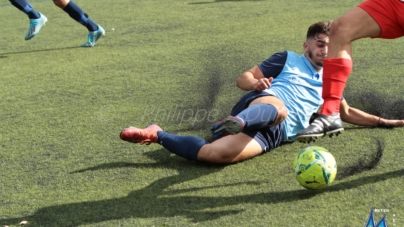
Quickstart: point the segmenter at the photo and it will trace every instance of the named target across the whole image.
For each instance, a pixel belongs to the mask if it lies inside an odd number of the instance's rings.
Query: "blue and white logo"
[[[365,227],[388,227],[387,224],[386,219],[386,215],[384,214],[382,218],[381,218],[377,224],[374,223],[376,223],[374,219],[374,208],[371,208],[371,210],[367,221]]]

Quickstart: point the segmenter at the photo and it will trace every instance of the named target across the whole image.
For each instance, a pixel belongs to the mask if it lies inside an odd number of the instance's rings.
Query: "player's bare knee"
[[[288,111],[286,107],[282,104],[283,105],[276,106],[278,114],[277,118],[276,119],[271,125],[275,125],[279,124],[283,121],[285,120],[288,115]]]
[[[348,24],[343,20],[339,19],[332,22],[330,30],[330,39],[332,38],[334,42],[346,43],[351,41],[349,35],[350,33]]]
[[[69,0],[53,0],[53,3],[57,6],[62,9],[71,1]]]
[[[61,8],[63,3],[61,0],[53,0],[53,3],[57,6]]]
[[[288,115],[288,111],[286,107],[284,105],[282,108],[278,109],[278,116],[276,120],[276,122],[280,122],[278,124],[285,120],[286,119]]]

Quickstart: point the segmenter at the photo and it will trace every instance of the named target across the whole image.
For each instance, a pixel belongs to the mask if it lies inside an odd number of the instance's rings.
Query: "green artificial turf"
[[[325,138],[313,144],[329,149],[337,160],[339,176],[330,187],[320,191],[309,191],[300,186],[294,178],[292,163],[296,154],[308,145],[299,143],[284,145],[267,154],[234,165],[222,166],[188,161],[172,154],[158,145],[143,146],[120,141],[119,132],[129,125],[143,127],[151,123],[157,123],[169,132],[208,138],[210,125],[229,113],[231,107],[243,93],[236,88],[235,79],[242,73],[276,52],[287,50],[302,53],[305,36],[308,26],[318,21],[335,19],[360,2],[351,0],[337,1],[233,0],[123,0],[75,1],[92,19],[106,30],[106,37],[98,41],[95,48],[79,48],[87,39],[87,30],[48,0],[31,1],[32,6],[48,17],[48,22],[36,37],[29,41],[23,40],[29,23],[27,17],[6,1],[0,2],[0,14],[3,22],[0,33],[0,226],[18,226],[21,221],[28,221],[27,226],[106,226],[285,226],[326,227],[365,226],[371,207],[378,209],[375,213],[376,222],[385,214],[389,226],[404,226],[404,197],[402,191],[404,180],[403,128],[389,129],[355,127],[347,124],[345,132],[337,138]],[[364,39],[354,43],[354,68],[344,95],[350,105],[386,117],[403,117],[403,40]],[[367,168],[377,150],[384,152],[380,162],[373,168]]]

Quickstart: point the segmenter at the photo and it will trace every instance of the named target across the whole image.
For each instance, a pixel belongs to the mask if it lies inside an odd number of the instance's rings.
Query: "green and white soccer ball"
[[[336,176],[337,172],[337,165],[335,159],[331,153],[326,149],[322,147],[316,146],[310,146],[300,151],[294,159],[293,166],[297,181],[304,187],[310,189],[322,189],[332,183]]]

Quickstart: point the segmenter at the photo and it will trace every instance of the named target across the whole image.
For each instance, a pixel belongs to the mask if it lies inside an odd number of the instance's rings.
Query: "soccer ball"
[[[337,165],[335,159],[332,154],[322,147],[316,146],[310,146],[300,151],[297,155],[294,160],[293,165],[297,181],[304,187],[308,189],[322,189],[332,183],[336,176],[337,172]]]

